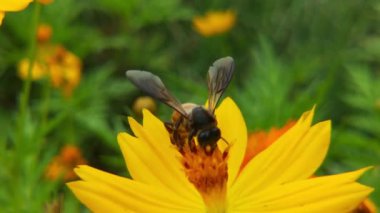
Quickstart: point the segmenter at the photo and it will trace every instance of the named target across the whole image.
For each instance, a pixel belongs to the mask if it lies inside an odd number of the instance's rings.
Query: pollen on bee
[[[209,145],[207,145],[205,150],[206,150],[207,153],[210,153],[211,151],[211,146]]]

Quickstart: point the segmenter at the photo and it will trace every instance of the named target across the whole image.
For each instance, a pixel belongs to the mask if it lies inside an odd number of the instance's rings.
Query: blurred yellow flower
[[[67,145],[62,148],[62,149],[59,155],[54,158],[48,166],[45,173],[46,178],[52,180],[56,180],[59,178],[63,178],[64,181],[72,180],[76,178],[77,177],[73,170],[77,165],[81,165],[87,163],[85,159],[83,157],[79,148],[73,145]]]
[[[150,112],[155,113],[157,107],[155,102],[154,99],[149,96],[140,96],[142,97],[138,97],[134,102],[132,108],[134,113],[138,115],[138,116],[142,116],[142,113],[143,109],[148,109]]]
[[[50,70],[50,76],[53,86],[62,89],[65,96],[71,96],[73,89],[79,84],[81,76],[81,61],[78,57],[61,46],[57,46],[55,53],[52,57],[50,57],[48,61]]]
[[[2,21],[5,15],[5,12],[13,12],[22,10],[26,8],[33,0],[1,0],[0,3],[0,26],[2,23]]]
[[[72,93],[75,87],[77,87],[80,81],[81,75],[81,60],[77,56],[60,45],[49,44],[49,41],[51,37],[52,31],[50,25],[43,24],[38,27],[37,34],[38,48],[35,61],[32,69],[31,74],[32,80],[38,80],[44,77],[50,78],[53,87],[62,89],[63,94],[67,97],[71,96]],[[19,77],[26,80],[28,72],[29,64],[29,59],[22,59],[19,63]]]
[[[64,95],[67,97],[71,96],[74,88],[79,84],[81,76],[81,60],[75,55],[71,52],[67,50],[62,46],[58,45],[43,45],[39,47],[36,60],[32,69],[32,80],[38,80],[44,77],[50,78],[53,87],[62,89]],[[22,59],[19,63],[19,75],[22,79],[26,79],[29,65],[29,59]]]
[[[240,110],[231,99],[226,98],[216,110],[215,115],[223,137],[229,144],[219,142],[217,148],[210,154],[206,154],[197,144],[194,152],[188,146],[180,152],[171,142],[170,137],[163,123],[147,110],[143,111],[143,125],[139,124],[136,120],[129,118],[129,124],[135,136],[119,132],[118,139],[125,161],[133,180],[104,172],[88,166],[81,166],[74,170],[82,180],[68,183],[69,187],[82,203],[94,212],[226,212],[349,212],[355,209],[373,189],[355,181],[368,169],[366,168],[341,174],[309,178],[321,164],[326,155],[330,141],[331,126],[328,120],[311,126],[314,110],[304,113],[299,120],[274,143],[248,162],[244,168],[240,170],[247,143],[247,135],[245,123]]]
[[[31,73],[31,79],[34,80],[38,80],[46,76],[47,74],[47,69],[44,64],[41,63],[36,61],[33,65],[33,67]],[[20,78],[25,79],[28,77],[29,61],[29,59],[25,58],[21,60],[18,65],[19,74]]]
[[[234,25],[236,20],[236,16],[235,12],[229,10],[227,11],[213,11],[207,12],[205,16],[196,16],[193,20],[193,25],[196,31],[200,34],[206,37],[207,37],[223,33],[229,31]]]

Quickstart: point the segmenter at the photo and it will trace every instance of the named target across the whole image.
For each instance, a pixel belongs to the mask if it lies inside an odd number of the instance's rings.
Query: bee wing
[[[211,113],[214,113],[217,104],[232,78],[235,66],[233,58],[228,56],[220,59],[216,60],[213,64],[209,69],[208,74],[208,79],[207,77],[208,83],[209,92],[208,103],[208,108]]]
[[[151,73],[146,71],[132,70],[128,70],[126,73],[127,78],[137,87],[144,92],[153,97],[166,104],[187,118],[188,118],[188,116],[186,112],[183,108],[181,104],[175,97],[171,95],[159,77]]]

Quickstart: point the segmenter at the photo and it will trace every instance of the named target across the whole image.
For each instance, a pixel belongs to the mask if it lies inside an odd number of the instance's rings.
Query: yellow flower
[[[63,147],[59,155],[54,158],[48,166],[45,174],[47,179],[54,180],[55,180],[62,177],[64,181],[71,180],[72,180],[76,178],[76,174],[72,171],[77,165],[86,164],[86,161],[83,157],[79,148],[73,145],[65,145],[67,146]]]
[[[44,77],[49,77],[53,86],[53,87],[62,89],[64,95],[67,97],[71,96],[73,91],[78,85],[80,81],[81,77],[81,60],[77,56],[60,45],[53,45],[46,43],[41,43],[38,48],[36,60],[32,69],[32,80],[38,80]],[[20,78],[25,79],[27,78],[29,63],[29,59],[22,59],[19,63],[19,74]]]
[[[148,109],[150,112],[155,113],[157,107],[155,102],[154,99],[149,96],[143,96],[136,98],[136,99],[133,104],[132,108],[134,113],[139,116],[142,116],[142,110],[144,109]]]
[[[104,172],[88,166],[81,166],[74,170],[82,180],[67,184],[81,202],[94,212],[123,212],[127,211],[136,212],[348,212],[354,209],[373,189],[355,182],[368,168],[340,174],[313,178],[309,178],[321,164],[326,155],[330,141],[330,121],[321,122],[311,126],[314,110],[304,113],[294,126],[281,136],[277,141],[257,155],[240,171],[241,164],[245,153],[247,142],[247,132],[244,120],[239,109],[231,99],[227,98],[221,104],[215,113],[222,136],[229,144],[219,142],[218,147],[209,157],[202,152],[186,152],[181,154],[171,143],[169,135],[162,122],[148,111],[144,111],[143,125],[138,124],[134,119],[130,118],[129,122],[135,136],[124,133],[118,134],[118,141],[124,156],[128,168],[133,180]]]
[[[208,12],[205,16],[198,16],[193,19],[193,25],[196,31],[200,34],[206,37],[207,37],[223,33],[228,31],[233,27],[235,23],[236,17],[235,13],[233,11],[227,10],[229,11],[212,11]]]
[[[47,72],[46,68],[44,64],[37,61],[35,61],[31,72],[31,79],[33,80],[37,80],[41,79],[46,76]],[[29,59],[25,58],[21,60],[18,65],[19,74],[20,78],[25,79],[28,77],[29,61]]]
[[[2,23],[2,21],[5,15],[5,12],[13,12],[22,10],[26,8],[33,0],[1,0],[0,5],[0,26]]]
[[[61,46],[57,46],[53,57],[49,58],[50,70],[50,75],[52,82],[53,86],[58,88],[62,88],[65,96],[67,97],[71,96],[73,89],[79,84],[81,76],[81,60],[74,54],[67,50]]]

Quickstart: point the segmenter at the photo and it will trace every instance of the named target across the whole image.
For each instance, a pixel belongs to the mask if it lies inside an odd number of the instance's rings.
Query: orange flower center
[[[189,139],[189,135],[192,130],[188,120],[182,118],[180,114],[175,111],[172,116],[172,123],[166,124],[166,127],[170,135],[170,140],[182,156],[181,162],[188,180],[193,184],[201,195],[209,212],[224,212],[226,200],[226,185],[228,178],[228,165],[227,161],[229,152],[228,148],[224,150],[220,150],[218,146],[210,146],[212,145],[203,146],[199,144],[195,137]],[[194,106],[191,104],[184,105],[185,108]]]
[[[227,163],[228,153],[228,149],[222,152],[217,147],[210,155],[205,149],[198,145],[195,146],[195,149],[190,149],[186,143],[182,151],[182,164],[183,164],[185,173],[189,180],[197,189],[203,198],[205,203],[208,208],[209,212],[220,212],[225,209],[226,191],[226,185],[228,178],[228,167]]]

